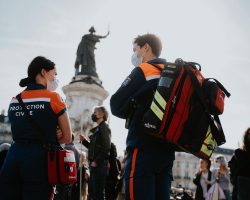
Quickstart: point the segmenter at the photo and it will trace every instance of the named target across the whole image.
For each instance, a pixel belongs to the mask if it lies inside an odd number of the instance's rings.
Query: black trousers
[[[105,190],[106,178],[108,174],[108,170],[107,163],[104,163],[96,167],[90,167],[90,179],[89,184],[90,198],[93,200],[104,200],[105,198]]]

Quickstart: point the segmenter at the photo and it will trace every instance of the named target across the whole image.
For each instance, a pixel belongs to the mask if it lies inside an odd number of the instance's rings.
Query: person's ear
[[[42,77],[45,77],[46,73],[47,73],[45,69],[42,69],[40,73]]]
[[[104,116],[105,116],[103,112],[100,113],[102,118],[104,118]]]
[[[149,44],[147,42],[144,46],[145,52],[147,52],[151,50],[151,48]]]
[[[145,45],[144,44],[143,48],[146,52],[148,49],[148,44],[146,42]]]

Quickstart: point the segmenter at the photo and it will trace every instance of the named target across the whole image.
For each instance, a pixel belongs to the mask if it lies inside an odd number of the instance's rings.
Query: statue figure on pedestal
[[[81,41],[78,46],[77,53],[76,52],[77,55],[75,63],[75,75],[87,75],[91,76],[98,77],[96,71],[95,56],[94,51],[96,48],[95,46],[97,42],[100,42],[100,39],[106,38],[109,34],[111,32],[107,31],[109,32],[104,36],[100,36],[93,33],[95,33],[95,30],[93,26],[89,29],[89,31],[90,33],[83,36]],[[81,71],[79,71],[79,67],[81,66]]]

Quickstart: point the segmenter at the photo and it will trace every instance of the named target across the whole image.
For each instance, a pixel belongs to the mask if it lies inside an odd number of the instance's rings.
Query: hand
[[[97,167],[97,163],[94,161],[92,162],[91,163],[91,167]]]
[[[86,137],[83,135],[79,135],[80,142],[84,142],[82,141],[86,140]]]
[[[85,180],[87,181],[89,179],[89,175],[86,173],[85,172],[84,179]]]
[[[57,141],[61,141],[59,140],[62,139],[63,135],[62,130],[59,128],[57,128],[56,133]]]

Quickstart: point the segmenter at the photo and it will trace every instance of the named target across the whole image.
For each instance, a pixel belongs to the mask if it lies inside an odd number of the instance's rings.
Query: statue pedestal
[[[71,123],[72,129],[76,136],[81,133],[87,136],[90,130],[94,125],[91,119],[91,115],[93,112],[93,107],[101,105],[108,95],[108,92],[102,87],[101,82],[98,78],[90,76],[82,75],[78,75],[73,78],[71,83],[67,85],[62,88],[63,91],[66,96],[66,103]],[[78,140],[78,137],[75,138]]]

